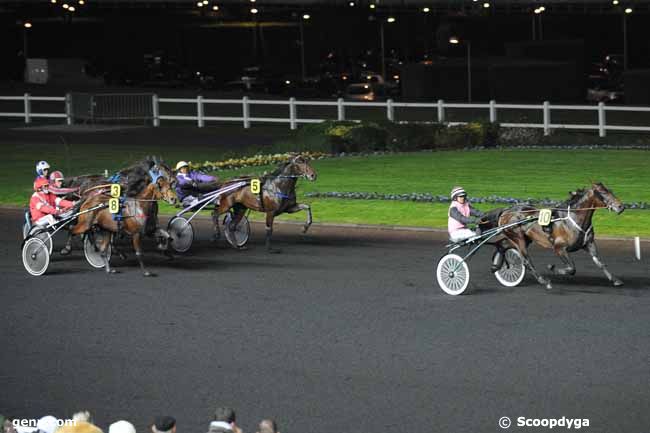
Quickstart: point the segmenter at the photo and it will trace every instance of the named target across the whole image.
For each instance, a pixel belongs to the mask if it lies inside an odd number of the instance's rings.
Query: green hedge
[[[381,151],[413,151],[431,149],[459,149],[469,147],[484,146],[489,147],[494,146],[498,143],[499,125],[485,122],[475,122],[464,125],[447,127],[441,124],[402,124],[390,122],[376,122],[326,121],[316,124],[310,124],[302,127],[290,141],[280,143],[276,150],[291,151],[315,151],[331,153],[351,153]]]

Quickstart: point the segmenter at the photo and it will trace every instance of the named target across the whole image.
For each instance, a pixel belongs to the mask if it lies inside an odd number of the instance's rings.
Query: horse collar
[[[151,168],[148,173],[151,177],[152,179],[152,183],[157,183],[158,180],[163,176],[160,172],[159,170],[154,170],[154,168]]]

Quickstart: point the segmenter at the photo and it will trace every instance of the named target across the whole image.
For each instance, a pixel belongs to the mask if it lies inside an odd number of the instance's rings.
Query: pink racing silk
[[[467,200],[464,205],[455,200],[450,203],[449,209],[450,211],[452,207],[458,209],[461,214],[466,217],[470,217],[470,206]],[[449,235],[457,230],[466,228],[466,226],[461,222],[455,219],[450,216],[450,212],[448,211],[448,229]]]

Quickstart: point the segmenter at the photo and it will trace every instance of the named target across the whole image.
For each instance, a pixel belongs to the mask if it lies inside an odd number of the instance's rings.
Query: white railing
[[[155,127],[160,126],[160,120],[196,121],[198,127],[204,127],[206,121],[219,121],[242,122],[244,128],[249,128],[253,122],[277,123],[288,123],[291,129],[296,129],[298,124],[315,123],[334,119],[314,118],[298,118],[298,107],[303,106],[328,107],[336,107],[336,120],[356,120],[346,118],[346,107],[376,107],[385,108],[387,120],[395,121],[395,108],[432,108],[431,121],[451,125],[465,124],[468,122],[446,122],[446,109],[485,109],[491,122],[499,122],[498,110],[514,109],[521,110],[541,111],[543,123],[503,122],[501,126],[515,128],[542,128],[545,135],[550,135],[552,129],[585,130],[598,130],[600,137],[605,137],[607,131],[621,131],[650,132],[650,124],[638,126],[607,124],[607,112],[650,112],[650,107],[611,106],[601,103],[594,105],[553,105],[547,101],[540,104],[499,104],[494,101],[487,103],[447,103],[442,100],[433,103],[411,102],[396,102],[390,99],[385,102],[359,102],[345,101],[340,98],[335,101],[299,101],[294,98],[286,100],[262,100],[250,99],[246,96],[240,99],[210,99],[199,96],[195,98],[162,98],[152,95],[152,122]],[[26,123],[31,123],[31,118],[65,118],[69,125],[73,123],[70,93],[63,97],[36,97],[26,93],[22,96],[0,96],[0,101],[23,101],[23,112],[0,112],[0,117],[23,117]],[[568,110],[597,112],[598,124],[552,123],[552,110]],[[287,106],[288,117],[256,117],[250,115],[251,107],[257,105]],[[31,108],[31,101],[56,101],[65,102],[65,113],[34,113]],[[234,105],[239,107],[241,115],[231,116],[213,116],[205,115],[205,106],[211,104]],[[160,108],[161,104],[191,104],[195,106],[195,115],[181,115],[161,114]]]

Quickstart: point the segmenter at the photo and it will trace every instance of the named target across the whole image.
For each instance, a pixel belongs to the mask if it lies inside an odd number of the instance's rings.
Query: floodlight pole
[[[627,15],[624,11],[622,15],[623,33],[623,63],[624,71],[627,71],[628,67],[628,53],[627,30],[627,20],[626,15]]]
[[[305,60],[304,37],[304,26],[303,24],[304,18],[300,17],[300,24],[299,28],[300,32],[300,45],[301,65],[302,81],[304,82],[306,79],[306,67]]]
[[[468,103],[472,103],[472,87],[471,66],[471,41],[467,40],[469,41],[466,41],[467,51],[467,65],[468,85]]]
[[[380,34],[381,56],[381,64],[382,78],[386,79],[386,73],[385,54],[385,50],[384,29],[384,24],[383,20],[380,20]]]

